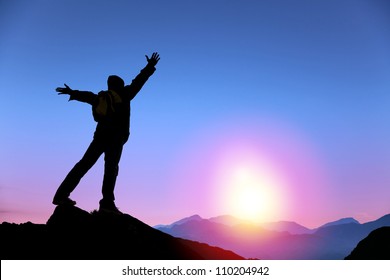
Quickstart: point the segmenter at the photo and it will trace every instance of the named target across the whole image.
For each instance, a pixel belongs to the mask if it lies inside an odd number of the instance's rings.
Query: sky
[[[106,78],[113,74],[121,76],[128,85],[146,64],[145,56],[157,51],[161,57],[156,71],[132,102],[131,135],[124,149],[115,191],[117,207],[150,225],[167,224],[194,214],[207,218],[223,215],[230,215],[258,222],[289,220],[313,228],[330,221],[351,216],[361,222],[374,220],[390,212],[390,3],[385,0],[274,0],[120,1],[98,1],[0,0],[0,90],[1,98],[0,123],[0,221],[45,223],[55,208],[51,202],[56,189],[76,162],[80,160],[92,139],[95,126],[90,106],[56,94],[55,88],[67,83],[71,88],[96,92],[106,88]],[[90,211],[97,209],[101,194],[104,161],[102,156],[94,167],[87,173],[71,196],[80,208]]]

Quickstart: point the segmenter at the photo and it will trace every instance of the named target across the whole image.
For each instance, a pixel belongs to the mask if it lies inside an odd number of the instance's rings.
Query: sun
[[[227,209],[232,215],[242,219],[257,223],[271,220],[276,218],[283,208],[282,198],[280,192],[282,185],[282,181],[278,175],[265,163],[253,162],[236,162],[230,166],[229,171],[224,173],[223,186],[224,198],[222,202]]]
[[[267,194],[261,189],[262,187],[258,185],[242,185],[237,187],[237,189],[232,191],[235,193],[234,198],[232,201],[233,211],[234,212],[241,217],[252,220],[256,220],[256,218],[261,216],[262,212],[267,208],[267,203],[268,199],[266,198]]]

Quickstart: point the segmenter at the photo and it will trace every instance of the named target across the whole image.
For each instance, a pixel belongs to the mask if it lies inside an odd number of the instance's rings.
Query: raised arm
[[[95,102],[97,95],[89,91],[85,91],[73,90],[66,84],[63,85],[66,87],[60,87],[56,88],[56,92],[57,91],[59,95],[64,94],[68,94],[69,96],[69,101],[74,100],[76,100],[82,102],[87,103],[91,105]]]
[[[124,87],[126,91],[129,95],[131,101],[137,94],[141,89],[148,79],[154,72],[156,69],[155,67],[158,62],[160,59],[158,52],[154,52],[150,58],[146,55],[145,55],[147,62],[147,64],[134,79],[133,79],[131,84]]]

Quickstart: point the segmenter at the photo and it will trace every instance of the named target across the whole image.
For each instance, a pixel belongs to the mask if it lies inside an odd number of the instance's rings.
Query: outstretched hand
[[[150,59],[147,55],[145,55],[148,63],[149,65],[154,66],[157,64],[160,59],[159,54],[156,52],[154,52],[151,57]]]
[[[59,94],[71,94],[73,90],[66,84],[63,85],[66,87],[57,87],[56,90],[58,93]]]

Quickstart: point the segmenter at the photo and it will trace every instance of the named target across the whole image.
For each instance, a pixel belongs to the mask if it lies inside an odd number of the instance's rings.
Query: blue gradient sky
[[[170,222],[195,213],[208,217],[226,214],[238,215],[223,183],[229,178],[230,170],[249,164],[257,175],[271,168],[281,182],[268,210],[259,220],[293,220],[311,228],[333,219],[351,216],[362,222],[374,219],[390,212],[390,2],[382,0],[257,1],[253,0],[235,1],[28,1],[0,1],[0,90],[1,94],[0,129],[0,221],[45,223],[53,211],[52,196],[68,171],[81,157],[91,140],[95,125],[89,107],[57,95],[54,89],[66,82],[72,88],[97,92],[105,88],[107,75],[118,74],[128,83],[146,63],[144,55],[157,51],[162,55],[155,73],[132,103],[131,136],[125,147],[116,188],[117,204],[122,210],[152,225]],[[100,197],[103,163],[101,158],[72,195],[80,207],[89,211],[96,208]]]

